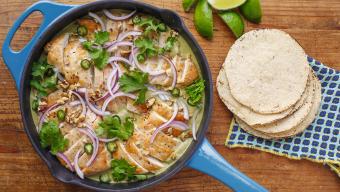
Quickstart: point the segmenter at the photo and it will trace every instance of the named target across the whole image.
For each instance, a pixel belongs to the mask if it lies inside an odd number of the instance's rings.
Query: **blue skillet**
[[[19,92],[20,102],[20,107],[25,130],[34,148],[47,165],[52,175],[59,180],[63,182],[78,185],[87,188],[100,191],[136,191],[153,186],[169,178],[179,171],[184,167],[190,167],[214,177],[235,191],[260,192],[265,192],[267,190],[240,172],[228,163],[212,146],[204,136],[208,128],[212,110],[213,92],[211,75],[208,63],[202,50],[196,41],[186,27],[180,17],[173,11],[159,8],[140,2],[128,0],[104,0],[82,5],[68,5],[60,4],[48,1],[40,1],[34,4],[26,10],[23,13],[14,24],[10,30],[4,42],[2,49],[3,58],[16,82],[16,86]],[[30,88],[29,83],[32,64],[39,57],[43,50],[43,46],[57,33],[66,26],[72,22],[88,13],[111,8],[134,10],[148,14],[158,18],[182,35],[191,47],[197,59],[206,83],[204,117],[197,134],[197,140],[191,144],[185,154],[164,172],[145,181],[134,182],[130,183],[107,184],[101,183],[88,179],[81,179],[60,164],[58,160],[45,149],[40,146],[38,135],[35,128],[30,110],[30,104],[29,100]],[[15,33],[26,18],[35,11],[41,12],[44,17],[42,24],[34,36],[26,46],[18,52],[11,50],[10,43]]]

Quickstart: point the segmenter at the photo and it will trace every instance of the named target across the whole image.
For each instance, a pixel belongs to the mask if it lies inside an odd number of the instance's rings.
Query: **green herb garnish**
[[[124,73],[119,80],[120,88],[121,86],[122,91],[127,93],[136,92],[138,93],[138,96],[135,102],[138,104],[146,103],[145,102],[145,94],[147,90],[147,87],[144,85],[148,83],[148,74],[140,71],[131,71],[127,73]]]
[[[126,118],[124,123],[121,123],[119,119],[115,118],[115,116],[105,116],[101,122],[99,123],[99,127],[95,130],[97,135],[101,136],[105,136],[108,138],[112,138],[116,137],[120,139],[125,141],[126,140],[130,137],[132,136],[134,129],[134,124],[131,118]]]
[[[177,40],[178,39],[174,36],[170,36],[172,37],[168,37],[163,48],[165,52],[166,51],[171,51],[174,46],[174,45]]]
[[[38,61],[33,63],[31,75],[32,75],[32,80],[30,81],[30,85],[38,91],[38,95],[41,96],[47,96],[48,93],[56,88],[57,82],[57,76],[54,72],[53,70],[53,66],[48,64],[47,61],[46,56],[42,56]]]
[[[149,18],[145,18],[135,19],[135,20],[134,24],[138,25],[144,28],[144,33],[146,36],[150,34],[152,32],[163,32],[167,31],[167,28],[165,24],[164,23],[160,23],[157,19],[150,17]]]
[[[120,160],[115,159],[111,161],[112,177],[114,181],[116,181],[131,180],[135,179],[136,177],[135,178],[136,167],[131,165],[124,159],[120,159]]]
[[[100,31],[95,33],[95,39],[93,42],[87,41],[83,42],[82,44],[84,48],[88,50],[93,61],[95,66],[99,69],[101,70],[104,69],[107,64],[108,64],[109,54],[107,51],[100,46],[98,45],[102,45],[105,43],[109,40],[109,33],[105,31],[104,32]]]
[[[157,49],[154,45],[154,43],[151,39],[147,38],[144,38],[143,37],[136,39],[134,42],[135,46],[139,48],[139,55],[143,55],[145,57],[152,57],[157,55],[158,53],[158,47]],[[145,61],[145,58],[144,59]]]
[[[203,97],[203,92],[205,88],[204,81],[203,79],[198,79],[192,84],[185,88],[186,92],[188,96],[188,101],[187,101],[189,105],[194,106],[195,106],[200,103]]]
[[[64,138],[60,131],[60,130],[58,127],[58,123],[55,121],[52,120],[44,123],[43,123],[42,127],[39,133],[40,142],[43,148],[51,147],[50,148],[51,153],[55,155],[57,152],[64,151],[64,150],[68,143],[68,140]]]

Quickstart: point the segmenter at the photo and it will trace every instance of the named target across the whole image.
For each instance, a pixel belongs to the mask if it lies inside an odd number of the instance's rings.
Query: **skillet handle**
[[[202,144],[194,154],[189,162],[188,166],[192,168],[207,174],[217,179],[232,189],[237,192],[267,192],[267,189],[266,189],[236,169],[225,160],[213,147],[205,137]]]
[[[21,76],[26,60],[36,42],[40,37],[47,27],[59,16],[63,13],[70,9],[74,7],[73,5],[68,5],[60,4],[48,1],[39,1],[31,6],[23,12],[23,14],[17,19],[8,33],[3,44],[2,51],[2,55],[5,62],[11,73],[14,78],[16,85],[17,89],[19,89]],[[41,25],[38,30],[30,41],[26,44],[24,48],[19,51],[14,51],[10,46],[11,41],[19,27],[24,22],[27,17],[35,11],[40,11],[44,18]]]

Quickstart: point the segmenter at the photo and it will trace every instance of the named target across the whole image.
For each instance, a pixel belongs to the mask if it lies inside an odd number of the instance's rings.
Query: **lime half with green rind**
[[[221,18],[227,25],[231,30],[236,37],[239,38],[244,32],[244,22],[242,18],[239,13],[238,13],[234,11],[221,11],[223,12],[219,12],[218,14]]]
[[[183,0],[182,3],[183,8],[185,12],[189,12],[190,10],[194,5],[197,1],[198,0]]]
[[[213,18],[212,9],[209,5],[207,1],[208,0],[199,0],[196,6],[194,16],[194,22],[196,29],[200,35],[208,39],[211,39],[213,35]]]
[[[220,10],[227,10],[232,9],[238,7],[247,1],[245,0],[208,0],[209,4],[215,9]]]
[[[240,10],[242,14],[245,18],[251,22],[256,23],[260,23],[262,18],[262,12],[261,7],[260,0],[247,0],[240,8]]]

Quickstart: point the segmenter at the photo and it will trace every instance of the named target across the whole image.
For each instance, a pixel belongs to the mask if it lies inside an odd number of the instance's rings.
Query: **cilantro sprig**
[[[108,41],[109,41],[109,32],[105,31],[100,31],[95,33],[95,37],[94,41],[86,41],[82,43],[83,47],[89,51],[91,58],[97,68],[101,70],[105,68],[106,65],[108,64],[109,54],[106,50],[101,47],[101,45],[102,45]]]
[[[138,96],[136,100],[134,101],[138,104],[141,104],[145,103],[145,94],[147,90],[147,87],[144,85],[148,83],[148,74],[140,71],[134,70],[136,71],[131,71],[123,74],[119,80],[119,83],[121,88],[123,92],[129,93],[134,92],[138,93]]]
[[[32,78],[30,82],[30,85],[38,91],[38,95],[41,96],[47,96],[48,93],[56,88],[57,82],[57,76],[54,72],[53,70],[53,66],[47,63],[46,55],[45,57],[44,55],[40,57],[38,61],[34,62],[33,62],[31,74]]]
[[[124,123],[122,123],[119,117],[120,116],[114,115],[116,116],[105,116],[101,122],[99,123],[99,127],[95,130],[97,135],[101,136],[105,136],[108,138],[112,138],[117,137],[122,140],[127,140],[128,138],[132,136],[134,129],[134,125],[132,119],[128,117],[126,118]]]
[[[60,130],[58,127],[58,123],[55,121],[51,120],[44,123],[43,124],[41,129],[39,133],[40,142],[42,147],[45,148],[50,147],[50,149],[51,153],[55,155],[57,152],[64,151],[64,150],[68,143],[68,140],[64,138],[60,131]]]
[[[144,18],[138,17],[140,16],[135,16],[135,17],[133,20],[134,24],[138,25],[139,26],[144,28],[144,35],[146,36],[152,33],[164,32],[167,31],[167,28],[165,24],[160,22],[156,19],[152,17]]]
[[[202,79],[198,79],[192,84],[185,88],[185,90],[188,96],[188,100],[187,101],[189,105],[194,106],[198,105],[201,101],[203,97],[203,92],[205,88],[204,82],[206,82]]]
[[[144,180],[148,178],[148,176],[146,175],[142,175],[136,174],[136,167],[131,165],[124,159],[113,159],[115,160],[111,160],[111,172],[113,180],[117,182],[127,180],[127,181],[136,180]]]

